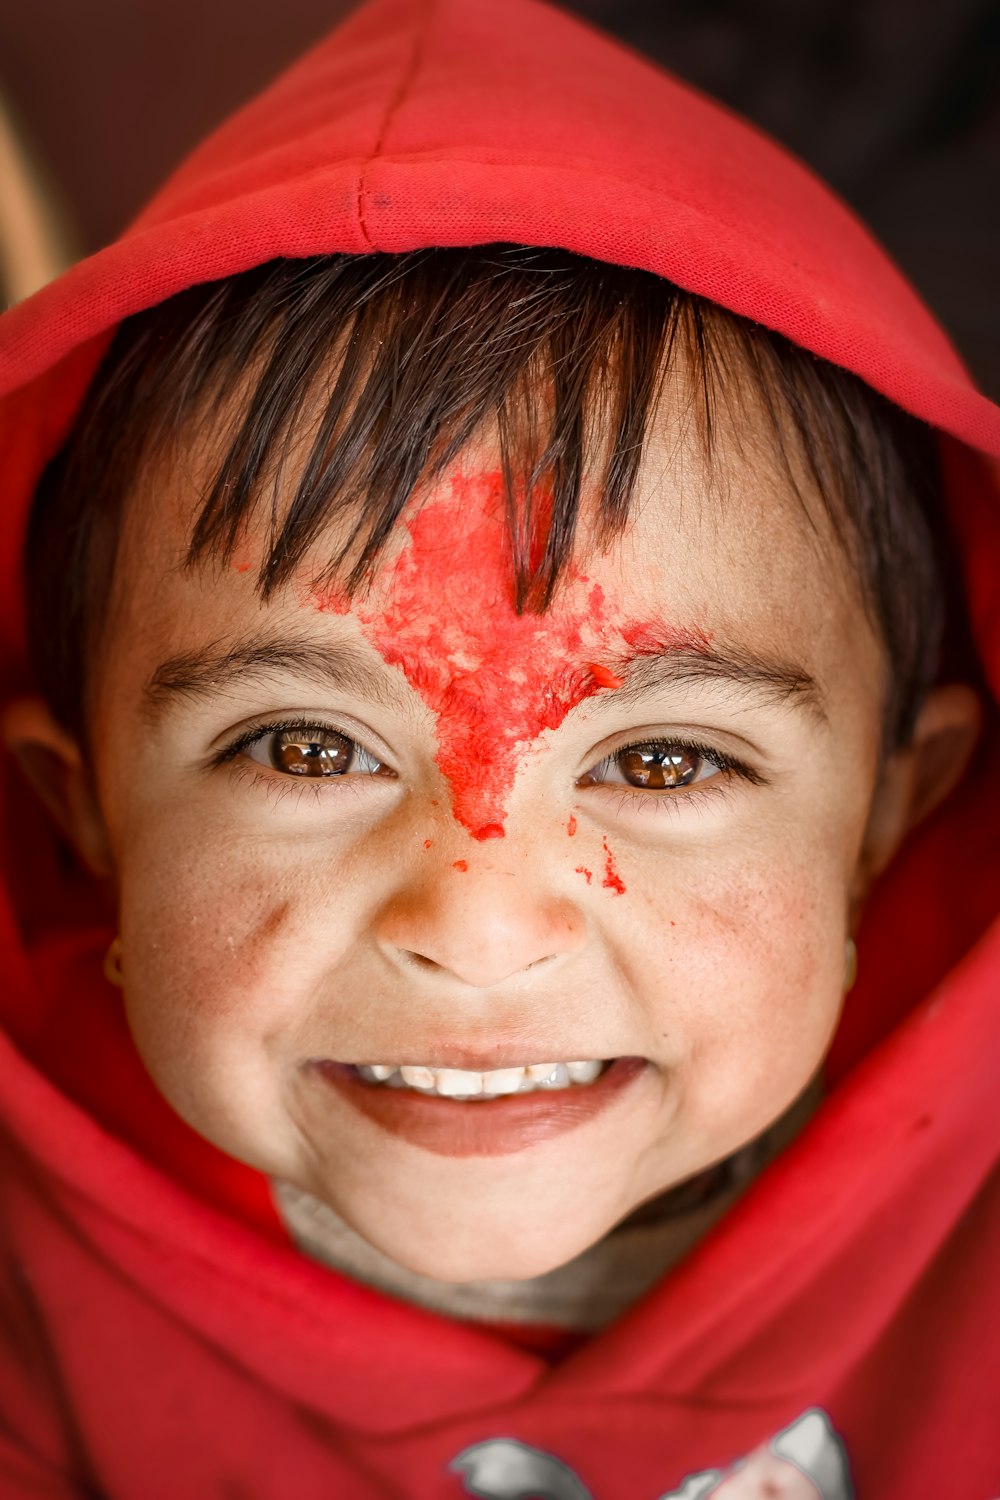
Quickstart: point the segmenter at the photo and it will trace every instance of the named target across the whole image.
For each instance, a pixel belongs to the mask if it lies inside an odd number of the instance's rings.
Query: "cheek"
[[[838,883],[806,865],[787,865],[776,874],[768,863],[748,864],[724,874],[680,882],[667,900],[646,904],[651,917],[655,909],[659,943],[651,943],[652,920],[645,939],[646,969],[643,983],[662,1056],[683,1073],[688,1100],[720,1115],[749,1106],[752,1110],[783,1092],[789,1103],[818,1064],[836,1025],[842,996],[844,893]]]
[[[150,1072],[181,1112],[206,1079],[223,1072],[233,1080],[260,1070],[278,1041],[292,1041],[310,1014],[309,996],[316,987],[302,956],[312,950],[303,935],[315,927],[315,912],[309,909],[306,881],[290,869],[263,869],[259,847],[243,857],[237,847],[218,857],[180,863],[161,852],[156,865],[142,861],[124,866],[121,888],[120,924],[125,955],[125,1003],[131,1029]],[[328,923],[326,930],[329,952],[335,956],[337,933]]]

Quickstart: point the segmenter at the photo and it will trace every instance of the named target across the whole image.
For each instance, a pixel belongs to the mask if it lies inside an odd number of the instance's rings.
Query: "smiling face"
[[[643,1201],[736,1150],[787,1109],[816,1073],[839,1017],[848,917],[878,768],[883,655],[855,597],[846,561],[815,532],[766,462],[723,452],[727,497],[712,493],[695,446],[666,431],[647,453],[634,524],[603,552],[584,534],[568,579],[548,613],[517,617],[511,604],[499,480],[483,455],[469,453],[406,516],[372,590],[352,603],[314,585],[324,555],[263,606],[254,591],[255,542],[229,568],[181,566],[191,522],[192,465],[145,484],[129,519],[92,721],[93,771],[118,891],[128,1020],[151,1076],[181,1116],[226,1152],[325,1199],[364,1237],[405,1267],[446,1280],[535,1276],[579,1254]],[[477,1070],[616,1059],[595,1082],[521,1097],[456,1102],[361,1080],[359,1064]]]

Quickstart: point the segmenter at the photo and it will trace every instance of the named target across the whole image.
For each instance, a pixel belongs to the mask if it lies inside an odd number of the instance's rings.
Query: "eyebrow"
[[[217,642],[204,648],[176,655],[159,664],[142,689],[148,718],[155,720],[173,701],[211,697],[235,686],[290,674],[308,677],[335,690],[346,690],[397,712],[412,709],[412,700],[403,682],[351,643],[318,643],[304,638],[267,636],[253,633],[226,647]],[[623,685],[588,700],[592,707],[609,708],[635,705],[655,693],[686,682],[721,682],[773,703],[804,708],[823,724],[829,723],[823,693],[815,678],[798,664],[740,648],[712,650],[699,647],[666,648],[611,662]],[[559,684],[552,683],[549,690],[552,697],[560,698]],[[570,674],[579,682],[579,668]]]
[[[148,717],[155,720],[174,700],[207,698],[242,684],[286,675],[307,676],[335,690],[347,690],[388,708],[405,711],[410,700],[403,684],[371,662],[364,652],[349,643],[317,643],[306,639],[250,634],[225,649],[218,642],[198,650],[178,654],[161,663],[144,684],[143,695]]]
[[[772,703],[802,708],[823,724],[829,723],[825,697],[817,680],[800,664],[785,659],[768,657],[744,648],[728,648],[716,651],[701,648],[679,647],[634,656],[620,668],[624,685],[601,698],[629,706],[656,692],[680,683],[718,681],[745,691]]]

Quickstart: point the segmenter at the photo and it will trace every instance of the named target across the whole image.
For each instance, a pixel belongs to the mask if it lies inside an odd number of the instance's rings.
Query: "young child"
[[[987,1500],[1000,1491],[996,977],[1000,812],[991,681],[1000,665],[997,489],[985,455],[1000,454],[1000,421],[910,290],[847,211],[784,152],[674,80],[539,0],[373,0],[192,156],[126,236],[6,315],[1,353],[6,740],[52,820],[9,784],[0,1106],[0,1495],[14,1497],[510,1497],[822,1496],[822,1500]]]

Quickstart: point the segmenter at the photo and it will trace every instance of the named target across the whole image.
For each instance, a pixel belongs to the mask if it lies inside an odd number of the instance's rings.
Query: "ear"
[[[6,705],[0,722],[4,739],[14,759],[68,841],[91,872],[99,876],[110,876],[112,867],[106,831],[89,770],[77,742],[57,723],[46,703],[41,698],[24,698]]]
[[[959,683],[935,688],[924,701],[910,743],[893,754],[885,766],[874,793],[857,872],[857,897],[862,899],[871,881],[890,863],[907,834],[921,822],[951,793],[966,771],[981,732],[982,714],[979,699],[972,689]]]

